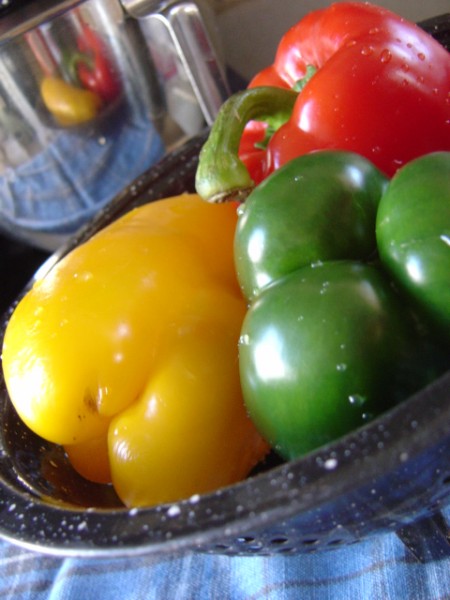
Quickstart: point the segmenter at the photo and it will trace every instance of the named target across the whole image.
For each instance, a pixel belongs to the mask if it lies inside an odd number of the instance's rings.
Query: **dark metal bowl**
[[[128,510],[121,505],[111,487],[92,484],[79,477],[70,466],[61,448],[43,441],[31,432],[19,419],[9,400],[2,374],[0,383],[0,536],[22,545],[61,555],[107,555],[140,554],[188,549],[236,555],[315,552],[327,550],[387,531],[395,531],[421,560],[450,554],[446,524],[440,510],[450,502],[450,371],[429,386],[364,427],[300,459],[282,464],[270,463],[243,482],[207,495],[195,496],[175,504]],[[169,155],[132,184],[75,237],[43,266],[44,270],[94,233],[135,206],[193,189],[199,151],[206,137],[206,132]],[[423,26],[446,44],[449,39],[449,15],[428,20]],[[11,310],[3,317],[2,336]],[[35,277],[42,276],[42,268]]]

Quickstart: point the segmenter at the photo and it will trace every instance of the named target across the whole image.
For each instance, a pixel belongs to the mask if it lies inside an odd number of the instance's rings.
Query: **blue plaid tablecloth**
[[[0,598],[19,600],[273,600],[440,600],[450,599],[450,558],[426,563],[418,562],[395,534],[384,534],[353,545],[317,554],[290,556],[270,556],[232,557],[191,553],[153,555],[111,559],[89,558],[60,558],[37,553],[4,542],[0,542]]]

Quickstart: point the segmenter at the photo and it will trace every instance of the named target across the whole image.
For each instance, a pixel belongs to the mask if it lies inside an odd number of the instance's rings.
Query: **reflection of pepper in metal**
[[[60,126],[67,127],[74,126],[91,120],[96,117],[103,104],[102,96],[93,90],[84,88],[79,86],[78,76],[71,76],[70,81],[63,78],[68,76],[67,67],[73,72],[75,64],[72,56],[67,62],[65,53],[63,53],[63,65],[59,65],[49,48],[46,38],[41,30],[26,33],[26,40],[44,75],[40,85],[40,91],[42,99],[46,107]],[[64,75],[60,75],[60,66],[64,66]]]
[[[101,38],[85,23],[80,20],[81,32],[77,41],[79,52],[73,55],[73,59],[78,80],[83,87],[99,95],[105,103],[109,103],[117,98],[121,90],[121,84],[118,76],[114,71],[113,66],[107,55],[107,49]]]
[[[73,126],[90,121],[97,116],[102,104],[100,96],[92,91],[79,88],[68,83],[62,79],[57,77],[45,77],[40,84],[41,95],[46,107],[55,118],[58,124],[66,127]]]

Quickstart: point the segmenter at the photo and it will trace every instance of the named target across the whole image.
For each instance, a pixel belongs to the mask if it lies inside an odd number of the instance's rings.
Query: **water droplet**
[[[373,47],[369,46],[363,46],[361,50],[361,54],[365,56],[369,56],[373,54]]]
[[[387,63],[391,61],[392,56],[391,52],[387,49],[383,49],[380,56],[380,59],[382,63]]]
[[[337,371],[342,372],[346,371],[347,367],[347,364],[344,363],[340,363],[336,365],[336,369]]]
[[[322,267],[323,266],[323,262],[320,260],[318,260],[311,263],[311,267],[314,268]]]
[[[328,459],[324,461],[324,468],[328,470],[334,470],[338,465],[338,460],[335,458],[328,458]]]
[[[172,505],[167,511],[167,516],[171,517],[171,518],[179,516],[181,514],[181,510],[179,506],[177,505]]]
[[[327,291],[327,290],[326,286],[324,286],[320,289],[319,293],[320,295],[324,295]]]
[[[249,345],[250,341],[249,335],[248,334],[244,334],[240,336],[239,341],[239,345]]]
[[[363,395],[359,394],[353,394],[348,397],[349,402],[352,406],[359,407],[363,406],[366,401],[366,399]]]
[[[241,217],[244,215],[246,208],[244,207],[246,207],[245,203],[241,203],[237,208],[237,214],[240,218]]]
[[[73,278],[78,279],[83,282],[87,282],[93,278],[93,276],[92,272],[88,271],[84,271],[82,272],[74,272],[73,277]]]
[[[363,413],[361,416],[362,420],[365,422],[371,421],[374,417],[373,413],[367,412],[369,413]]]

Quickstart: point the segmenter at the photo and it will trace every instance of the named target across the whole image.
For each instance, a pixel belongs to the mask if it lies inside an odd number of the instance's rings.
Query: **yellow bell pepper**
[[[238,340],[246,306],[236,280],[233,262],[233,239],[237,216],[233,204],[209,205],[193,194],[170,198],[135,209],[68,254],[24,296],[13,313],[6,330],[3,349],[3,367],[9,395],[23,421],[41,437],[64,446],[74,467],[87,478],[104,483],[111,480],[120,498],[128,506],[140,506],[176,500],[232,483],[246,476],[269,449],[246,414],[241,394],[237,355]]]
[[[90,121],[96,117],[102,105],[102,100],[98,94],[89,90],[76,87],[57,77],[45,77],[41,83],[40,89],[42,98],[46,107],[60,125],[67,127],[73,126]]]

